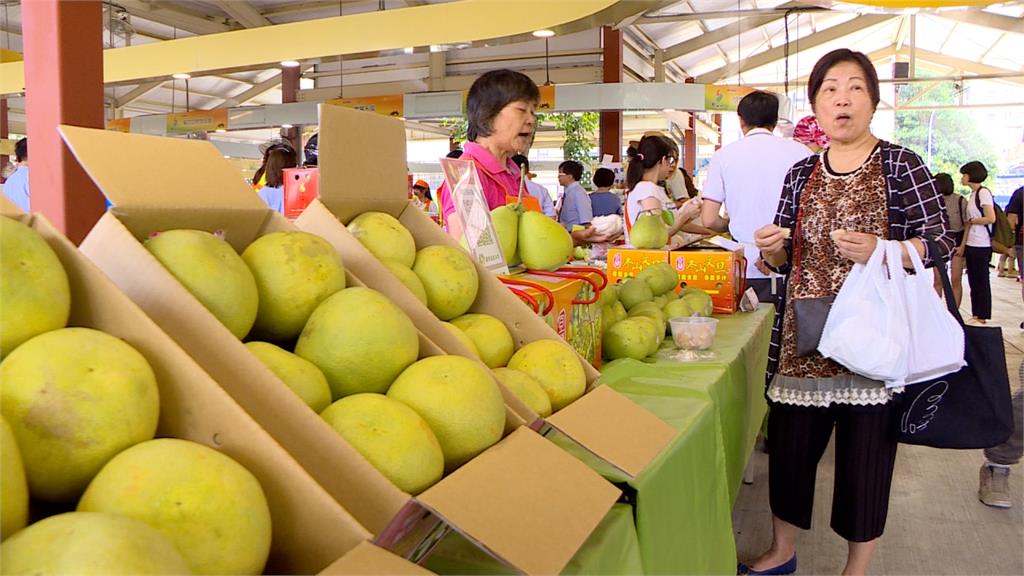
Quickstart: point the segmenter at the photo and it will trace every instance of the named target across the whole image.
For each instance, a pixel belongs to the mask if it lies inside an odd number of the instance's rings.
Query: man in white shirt
[[[518,154],[512,157],[514,163],[527,173],[526,188],[530,195],[537,199],[540,205],[542,211],[547,217],[555,218],[556,215],[554,203],[551,196],[546,187],[532,181],[533,175],[530,171],[529,159],[524,155]]]
[[[772,223],[777,211],[785,177],[794,164],[810,155],[809,149],[802,144],[772,135],[778,119],[779,102],[775,94],[756,90],[742,98],[737,109],[743,136],[740,140],[722,148],[712,156],[703,190],[702,222],[704,226],[719,232],[729,231],[735,240],[743,244],[747,264],[746,273],[748,285],[753,288],[761,302],[771,303],[776,306],[776,322],[781,320],[785,290],[779,276],[761,271],[758,267],[759,252],[753,242],[754,231],[763,226]],[[768,380],[772,377],[778,356],[770,351],[769,358]],[[729,216],[728,221],[719,215],[723,203]],[[778,343],[772,341],[772,351],[777,352]]]
[[[29,177],[28,159],[27,138],[22,138],[15,145],[15,159],[17,167],[6,180],[3,185],[3,193],[13,203],[26,213],[30,212]]]

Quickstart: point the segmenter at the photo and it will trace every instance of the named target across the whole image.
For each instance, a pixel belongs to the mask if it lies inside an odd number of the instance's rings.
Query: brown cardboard
[[[94,328],[125,340],[145,356],[156,374],[160,391],[160,418],[157,436],[192,440],[219,450],[237,460],[258,478],[267,496],[272,516],[273,542],[267,573],[316,573],[342,554],[372,536],[319,485],[179,347],[164,333],[126,296],[42,216],[17,215],[17,209],[5,202],[2,212],[27,224],[42,235],[56,253],[68,274],[72,295],[72,310],[69,325]]]
[[[368,542],[363,542],[319,573],[323,575],[352,575],[385,576],[395,575],[406,576],[414,576],[429,575],[434,573]]]
[[[228,208],[190,210],[165,199],[152,203],[160,208],[138,205],[153,218],[147,221],[153,230],[142,227],[133,218],[136,203],[122,203],[119,210],[104,215],[82,244],[82,252],[95,262],[237,400],[251,415],[301,463],[322,486],[376,536],[394,533],[394,522],[404,522],[417,501],[388,481],[268,370],[211,314],[168,273],[140,242],[154,230],[180,228],[223,229],[234,246],[246,246],[259,235],[296,228],[280,215],[264,207],[262,213],[245,207],[235,214]],[[574,494],[563,502],[551,498],[516,503],[517,510],[529,515],[534,505],[559,512],[543,529],[529,535],[538,545],[547,544],[572,555],[585,539],[565,527],[570,518],[599,516],[588,526],[588,535],[614,502],[618,492],[595,473],[581,469],[573,458],[561,453],[561,461],[551,466],[573,476]],[[478,525],[501,525],[505,519],[495,515],[494,501],[507,500],[513,488],[490,469],[508,464],[503,457],[477,458],[460,468],[461,477],[487,478],[489,482],[471,497],[439,501],[443,505],[432,509],[443,518],[476,518]],[[65,140],[78,159],[98,158],[94,148],[102,145],[108,153],[124,145],[89,130],[64,130]],[[194,146],[168,147],[160,142],[161,161],[187,167],[197,150]],[[461,531],[484,547],[503,548],[502,538],[523,538],[498,530],[481,535],[456,525]],[[555,490],[547,472],[520,462],[531,473],[526,481],[538,494],[551,493]],[[87,164],[83,166],[103,191],[111,179],[118,189],[125,190],[119,172],[103,169],[93,172]],[[216,193],[209,180],[198,174],[191,177],[180,175],[176,186],[193,186],[199,196]],[[444,353],[422,331],[420,357]],[[490,450],[501,451],[522,441],[532,430],[505,439]],[[238,220],[250,219],[261,222],[250,234],[247,227],[229,228]],[[131,146],[145,149],[153,139],[131,139]],[[347,264],[349,285],[364,285]],[[516,567],[529,563],[529,558],[504,558]],[[426,499],[434,488],[444,490],[445,479],[419,496]],[[146,191],[146,195],[173,193],[167,188]],[[516,427],[516,413],[510,411],[509,428]],[[557,572],[565,566],[550,566],[548,571]],[[121,220],[133,220],[132,230]]]
[[[320,167],[320,199],[313,202],[296,222],[300,228],[316,233],[333,243],[346,260],[346,264],[373,287],[389,296],[413,317],[419,328],[446,352],[473,357],[402,284],[344,228],[344,224],[363,211],[374,210],[390,213],[411,231],[418,249],[433,245],[459,246],[423,212],[411,206],[406,197],[403,166],[405,162],[404,133],[395,119],[338,107],[322,107],[319,141],[321,158],[359,158],[358,166],[325,162]],[[562,410],[568,415],[560,420],[559,430],[575,440],[586,437],[585,448],[632,476],[644,468],[649,458],[637,469],[635,453],[620,463],[622,437],[648,447],[636,453],[656,455],[666,446],[674,433],[672,428],[618,393],[608,390],[602,397],[602,403],[620,407],[622,413],[636,413],[637,409],[650,417],[637,419],[629,429],[617,430],[605,425],[603,434],[595,434],[587,422],[598,421],[586,412],[587,405],[572,404]],[[531,311],[481,264],[476,262],[481,287],[470,311],[490,314],[503,322],[511,332],[517,349],[537,339],[560,339],[547,323]],[[544,421],[502,386],[506,402],[535,428],[543,429]],[[593,389],[600,374],[588,361],[576,354],[585,373],[589,389]],[[372,182],[351,179],[351,170],[368,170],[374,174],[388,174],[387,178],[375,178]],[[376,135],[374,148],[364,148],[363,133]]]

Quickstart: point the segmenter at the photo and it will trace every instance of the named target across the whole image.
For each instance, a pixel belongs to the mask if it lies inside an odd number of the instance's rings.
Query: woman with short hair
[[[971,292],[972,317],[969,322],[977,324],[985,324],[991,317],[992,300],[989,273],[989,265],[992,255],[992,239],[986,227],[995,223],[994,200],[991,191],[982,185],[989,175],[985,165],[978,161],[971,161],[960,167],[961,183],[971,188],[971,195],[967,202],[968,218],[964,223],[965,232],[962,241],[956,250],[956,254],[965,258],[968,282]]]
[[[817,466],[835,429],[835,468],[831,528],[849,542],[844,574],[865,574],[878,540],[884,530],[897,445],[893,393],[885,384],[854,373],[815,351],[800,357],[796,351],[796,318],[792,311],[795,299],[835,296],[855,263],[866,263],[880,240],[906,240],[927,265],[941,264],[952,248],[944,206],[925,163],[911,150],[877,139],[869,129],[879,101],[879,83],[872,62],[862,53],[840,48],[825,55],[815,65],[809,78],[808,94],[816,119],[831,141],[827,149],[795,164],[786,177],[775,222],[755,231],[755,242],[768,266],[789,276],[779,369],[767,390],[770,407],[768,427],[770,501],[774,539],[768,551],[738,569],[743,574],[787,574],[796,571],[796,530],[810,528]],[[935,240],[938,252],[930,249],[922,239]],[[909,255],[904,251],[903,266],[911,267]]]

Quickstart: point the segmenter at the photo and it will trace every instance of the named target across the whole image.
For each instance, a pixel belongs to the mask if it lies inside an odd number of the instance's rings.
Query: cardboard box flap
[[[132,234],[139,242],[144,242],[155,233],[177,229],[190,229],[201,230],[222,236],[239,254],[258,236],[261,229],[272,213],[265,205],[258,210],[243,210],[218,208],[199,211],[187,207],[167,208],[151,208],[138,206],[130,208],[113,206],[110,210]]]
[[[386,576],[391,575],[410,576],[429,575],[434,573],[368,542],[363,542],[347,553],[322,571],[320,575],[353,575]]]
[[[58,130],[76,158],[112,204],[124,208],[128,207],[254,210],[264,213],[268,207],[245,182],[241,174],[223,159],[223,155],[209,142],[119,132],[62,125]]]
[[[621,492],[583,464],[531,430],[521,427],[502,441],[451,474],[443,481],[418,496],[417,500],[442,516],[466,536],[523,572],[529,574],[559,574],[618,498]]]
[[[400,168],[406,165],[405,128],[402,121],[377,114],[330,105],[322,105],[318,145],[320,159],[330,159],[319,163],[319,191],[321,200],[342,223],[347,223],[357,215],[370,210],[385,211],[396,217],[408,205],[407,192],[407,176]]]
[[[633,477],[637,476],[672,440],[676,433],[673,428],[649,412],[607,386],[599,386],[578,400],[548,418],[548,422],[600,457]]]
[[[315,573],[371,535],[319,485],[179,347],[122,292],[42,216],[26,215],[17,219],[32,226],[55,251],[68,275],[73,305],[69,325],[91,327],[123,339],[145,356],[157,377],[160,395],[160,416],[157,436],[181,438],[201,443],[226,453],[258,477],[270,505],[273,527],[273,543],[267,569],[268,573]]]

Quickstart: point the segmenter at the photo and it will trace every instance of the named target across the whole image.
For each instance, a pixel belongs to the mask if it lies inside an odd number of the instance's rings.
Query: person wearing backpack
[[[1018,278],[1018,271],[1016,265],[1016,256],[1014,248],[1014,227],[1011,223],[1007,213],[996,203],[994,207],[996,220],[992,237],[993,251],[1000,255],[996,267],[999,278]]]
[[[992,234],[988,227],[996,221],[992,192],[981,184],[989,177],[986,167],[980,161],[971,161],[960,167],[961,182],[972,190],[968,206],[968,218],[965,224],[964,239],[955,254],[965,256],[968,281],[971,292],[971,309],[972,317],[967,323],[972,324],[986,324],[991,317],[992,299],[989,272],[989,265],[992,255]]]

